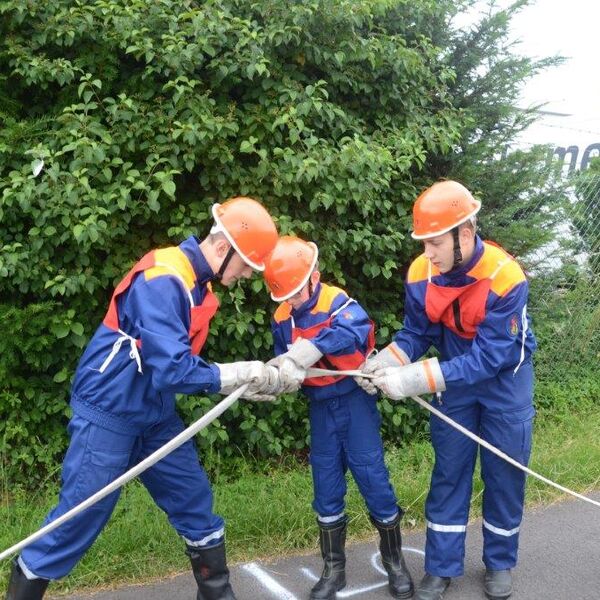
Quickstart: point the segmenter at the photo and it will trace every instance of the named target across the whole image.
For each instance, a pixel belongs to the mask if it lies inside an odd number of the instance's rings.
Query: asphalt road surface
[[[568,500],[557,504],[527,511],[521,530],[519,566],[514,571],[514,600],[600,600],[600,508],[577,500]],[[232,583],[238,600],[302,600],[308,598],[308,592],[320,574],[322,562],[315,548],[315,553],[287,558],[279,561],[266,562],[258,561],[232,566]],[[347,587],[336,595],[338,599],[374,600],[390,598],[387,589],[386,580],[374,538],[373,543],[350,544],[347,549]],[[67,596],[70,600],[196,600],[196,587],[191,572],[149,585],[133,586],[83,595]],[[443,600],[470,600],[483,599],[483,578],[481,522],[477,520],[468,527],[465,576],[454,579]],[[424,531],[408,534],[403,541],[407,562],[416,583],[423,574]],[[595,493],[592,498],[600,501],[600,493]]]

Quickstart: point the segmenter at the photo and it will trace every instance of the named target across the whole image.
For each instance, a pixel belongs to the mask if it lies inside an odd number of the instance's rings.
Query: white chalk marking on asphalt
[[[361,588],[349,589],[342,590],[337,592],[337,598],[344,598],[353,596],[377,589],[385,586],[389,583],[386,581],[380,583],[367,586]],[[319,578],[313,573],[311,569],[303,567],[304,568],[299,569],[310,579],[317,582]]]
[[[380,557],[380,553],[376,551],[376,553],[372,555],[371,560],[373,567],[383,575],[387,577],[387,573],[383,567],[383,566],[379,564],[378,557]],[[403,546],[402,549],[403,552],[410,552],[415,553],[419,555],[425,556],[425,552],[419,549],[410,547]]]
[[[377,558],[381,556],[379,552],[375,552],[371,557],[371,563],[375,570],[386,576],[386,580],[380,583],[370,585],[359,588],[347,589],[337,592],[337,597],[342,598],[350,597],[361,594],[386,586],[388,583],[387,578],[387,574],[383,567],[379,565]],[[313,581],[318,581],[319,578],[315,575],[311,569],[304,567],[300,568],[300,570],[305,576]],[[408,547],[402,547],[403,552],[411,552],[423,556],[425,555],[424,551],[416,548]]]
[[[262,569],[258,564],[253,562],[242,566],[243,569],[251,574],[267,589],[280,600],[299,600],[297,597],[282,586],[272,577]]]
[[[311,569],[305,567],[301,567],[300,570],[302,573],[310,579],[314,581],[318,581],[319,578],[313,573]]]

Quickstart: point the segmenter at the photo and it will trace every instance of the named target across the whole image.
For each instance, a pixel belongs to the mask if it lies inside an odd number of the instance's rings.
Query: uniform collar
[[[189,260],[194,270],[196,276],[197,282],[201,285],[207,284],[210,280],[215,278],[215,274],[209,265],[200,248],[200,240],[195,236],[191,236],[178,245],[179,247]]]
[[[468,262],[460,265],[443,275],[451,279],[465,274],[470,271],[481,258],[484,250],[483,242],[479,236],[475,234],[475,244],[473,253]]]
[[[298,316],[312,309],[316,304],[318,300],[321,290],[321,281],[315,287],[312,294],[306,302],[301,305],[296,309],[292,309],[291,314],[294,316]]]

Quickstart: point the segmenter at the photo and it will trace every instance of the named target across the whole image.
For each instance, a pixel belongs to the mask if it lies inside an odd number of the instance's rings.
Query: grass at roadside
[[[316,551],[317,539],[314,517],[310,507],[312,488],[308,466],[300,462],[289,459],[266,470],[264,466],[240,462],[236,478],[216,468],[213,478],[216,509],[227,521],[228,553],[231,563],[307,551]],[[92,548],[68,578],[53,585],[53,592],[145,581],[189,569],[181,541],[140,484],[132,483],[126,487],[110,522]],[[582,492],[600,487],[600,415],[592,409],[537,418],[531,468],[562,484]],[[386,453],[395,488],[406,511],[404,527],[420,527],[423,522],[423,505],[428,487],[433,457],[429,443],[424,439],[401,449],[393,448]],[[18,492],[0,503],[0,548],[4,549],[37,529],[45,513],[56,500],[56,488],[31,493]],[[350,481],[348,497],[349,539],[354,540],[375,536],[355,485]],[[560,492],[530,477],[526,499],[529,505],[552,502],[562,496]],[[477,476],[474,487],[473,517],[480,514],[481,482]],[[5,560],[0,566],[0,591],[5,589],[9,563]]]

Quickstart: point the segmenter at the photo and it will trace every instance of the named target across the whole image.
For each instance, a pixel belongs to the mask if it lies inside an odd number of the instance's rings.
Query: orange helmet
[[[212,206],[212,213],[215,223],[210,233],[222,232],[247,265],[258,271],[263,271],[265,267],[264,262],[265,257],[271,252],[277,243],[278,235],[274,222],[267,210],[256,200],[246,197],[236,197],[226,201],[222,204],[216,203]]]
[[[459,225],[467,221],[478,213],[481,207],[481,202],[475,199],[465,186],[455,181],[448,180],[435,183],[419,195],[413,207],[413,231],[411,235],[415,239],[426,239],[438,236],[450,231]]]
[[[278,241],[273,251],[266,261],[266,267],[264,271],[264,278],[271,293],[271,297],[274,301],[281,302],[288,299],[296,294],[304,287],[315,268],[318,257],[318,249],[315,243],[305,241],[297,237],[291,236],[282,236]]]

